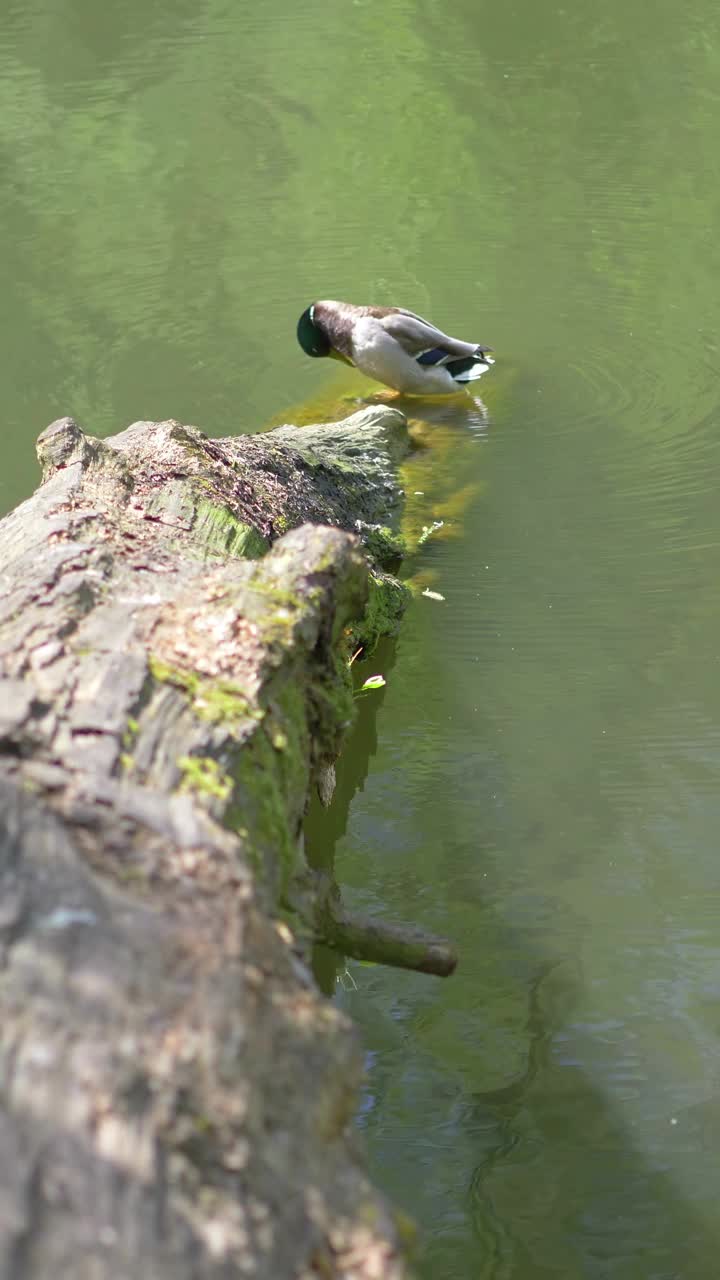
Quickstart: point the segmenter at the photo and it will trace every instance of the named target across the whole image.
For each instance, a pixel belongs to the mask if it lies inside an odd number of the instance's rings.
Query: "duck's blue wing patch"
[[[423,366],[433,366],[440,363],[447,358],[449,353],[441,348],[433,348],[423,352],[416,358],[416,362]]]

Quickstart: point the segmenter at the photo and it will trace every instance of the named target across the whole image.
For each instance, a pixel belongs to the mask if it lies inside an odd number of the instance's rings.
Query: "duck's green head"
[[[297,336],[299,344],[306,354],[313,357],[322,357],[331,355],[331,345],[327,336],[314,320],[314,303],[302,313],[297,326]]]

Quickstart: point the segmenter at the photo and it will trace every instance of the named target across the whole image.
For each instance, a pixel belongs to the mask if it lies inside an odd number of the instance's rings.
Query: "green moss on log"
[[[371,572],[369,576],[369,595],[365,613],[361,619],[350,626],[351,645],[353,649],[362,647],[368,656],[372,652],[381,638],[394,636],[398,633],[403,616],[412,594],[408,586],[392,575],[381,572]]]
[[[396,564],[407,555],[407,545],[403,536],[386,526],[378,525],[368,525],[358,522],[358,531],[364,546],[370,556],[380,567],[385,568]]]
[[[208,553],[239,558],[258,559],[267,552],[270,544],[255,528],[240,521],[226,506],[202,499],[197,505],[195,523],[193,529],[194,535],[200,539]]]
[[[205,796],[225,801],[231,793],[233,785],[232,779],[222,769],[218,761],[211,757],[184,756],[178,759],[177,765],[182,777],[179,789],[201,797]]]
[[[150,655],[149,664],[151,675],[159,683],[172,685],[184,691],[195,712],[203,719],[212,723],[229,723],[246,719],[255,720],[262,719],[264,713],[261,709],[251,706],[243,689],[235,682],[226,678],[211,678],[203,676],[192,670],[179,668],[165,662],[154,655]]]
[[[262,725],[236,754],[228,769],[233,783],[231,801],[224,814],[224,824],[246,838],[246,850],[259,878],[269,890],[274,902],[284,902],[291,880],[300,868],[299,839],[303,810],[298,805],[298,798],[306,795],[310,771],[310,740],[307,722],[304,691],[299,683],[286,686],[268,708]]]

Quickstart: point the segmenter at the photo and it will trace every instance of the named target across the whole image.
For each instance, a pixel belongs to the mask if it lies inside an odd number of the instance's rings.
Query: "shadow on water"
[[[444,1086],[453,1130],[461,1136],[464,1170],[473,1169],[468,1183],[457,1182],[455,1195],[477,1240],[477,1280],[501,1280],[514,1275],[526,1280],[556,1277],[612,1276],[623,1280],[654,1279],[711,1280],[702,1260],[717,1241],[713,1232],[681,1202],[659,1152],[655,1164],[637,1148],[632,1132],[613,1105],[577,1064],[563,1063],[559,1072],[553,1063],[554,1039],[570,1012],[582,980],[575,958],[533,956],[527,934],[515,936],[509,931],[494,943],[509,955],[522,956],[526,977],[525,1066],[504,1085],[489,1090],[458,1089],[450,1072]],[[376,720],[385,692],[362,706],[338,771],[338,790],[329,811],[314,800],[306,821],[306,843],[312,866],[333,869],[335,846],[345,833],[352,799],[362,790],[378,745]],[[445,1280],[466,1280],[471,1272],[451,1266],[453,1223],[440,1224],[424,1243],[420,1274]],[[328,995],[343,976],[343,958],[319,947],[315,959],[317,977]],[[593,1166],[592,1184],[585,1199],[576,1184],[578,1155]],[[563,1151],[568,1153],[568,1169],[549,1177],[545,1162],[547,1150]],[[393,645],[378,650],[372,665],[389,673],[396,659]],[[414,1139],[421,1149],[420,1165],[432,1155],[434,1135],[420,1128]],[[386,1057],[403,1052],[404,1037],[397,1026],[389,1041],[383,1029]],[[668,1239],[657,1242],[658,1226],[665,1214],[672,1222]],[[533,1196],[522,1195],[531,1168]],[[402,1000],[403,978],[398,978],[398,1000]],[[628,1213],[624,1200],[629,1194],[634,1208]],[[369,1097],[362,1110],[374,1107]]]
[[[339,763],[337,774],[337,785],[330,807],[325,810],[316,797],[312,799],[305,823],[308,862],[315,869],[332,872],[334,866],[334,852],[337,841],[345,834],[350,807],[354,796],[362,790],[370,768],[370,762],[377,750],[377,714],[385,700],[386,688],[381,688],[357,700],[357,717]],[[380,641],[371,657],[357,665],[358,687],[370,674],[381,673],[387,678],[396,663],[396,641],[387,639]]]
[[[312,869],[335,875],[335,849],[338,841],[345,835],[352,800],[363,788],[370,769],[370,763],[377,750],[377,714],[384,700],[386,689],[382,687],[357,701],[357,716],[337,770],[337,784],[330,807],[324,809],[317,795],[313,795],[304,824],[306,858]],[[345,962],[341,955],[325,945],[316,944],[313,954],[313,968],[316,979],[326,996],[334,994],[338,973],[343,970]],[[387,677],[397,661],[395,640],[381,640],[370,658],[357,667],[356,688],[372,673],[379,672]]]
[[[458,1082],[452,1065],[428,1084],[433,1102],[424,1124],[416,1115],[412,1140],[414,1172],[408,1185],[396,1187],[384,1161],[393,1164],[391,1131],[374,1137],[385,1153],[377,1170],[389,1191],[424,1223],[424,1166],[437,1178],[449,1132],[457,1135],[458,1161],[451,1169],[453,1210],[434,1222],[432,1234],[423,1239],[418,1272],[430,1280],[580,1280],[607,1277],[616,1280],[711,1280],[715,1273],[710,1264],[720,1242],[714,1207],[716,1179],[708,1178],[706,1198],[688,1194],[672,1174],[679,1161],[691,1170],[697,1161],[698,1141],[707,1153],[720,1151],[720,1101],[711,1100],[679,1112],[669,1123],[667,1140],[650,1145],[606,1088],[572,1054],[567,1029],[584,982],[575,946],[548,959],[540,939],[535,952],[532,934],[507,928],[494,934],[492,946],[510,962],[525,990],[524,1066],[499,1087],[473,1090],[470,1078]],[[329,812],[314,804],[307,820],[308,849],[316,866],[333,866],[335,846],[345,833],[351,802],[362,791],[376,750],[379,701],[363,707],[339,769],[337,798]],[[353,998],[349,1009],[365,1023],[369,1017],[380,1056],[371,1055],[372,1075],[379,1074],[361,1106],[361,1126],[364,1130],[380,1094],[390,1092],[397,1061],[412,1057],[402,1021],[379,1019],[374,996],[344,985],[342,957],[318,948],[315,971],[324,990],[331,995],[336,981]],[[406,979],[400,975],[392,1002],[398,1011],[405,1003]],[[388,648],[375,665],[389,671],[395,656]],[[442,1130],[435,1132],[431,1112],[446,1109]],[[403,1086],[413,1093],[419,1061]],[[607,1029],[589,1027],[588,1034],[602,1039]],[[475,1034],[483,1036],[482,1011],[478,1012]],[[422,1013],[411,1034],[418,1035],[424,1023]],[[361,1011],[355,999],[370,1003]],[[471,1031],[472,1013],[463,1030]]]
[[[557,1065],[557,1035],[579,976],[563,961],[540,965],[528,989],[527,1064],[523,1073],[503,1088],[466,1094],[458,1104],[453,1122],[463,1134],[464,1144],[482,1149],[466,1190],[467,1216],[476,1239],[479,1280],[610,1277],[614,1280],[708,1280],[716,1273],[711,1264],[720,1240],[713,1207],[716,1183],[713,1177],[699,1203],[679,1187],[670,1167],[680,1159],[693,1164],[697,1134],[683,1137],[683,1119],[708,1128],[705,1148],[718,1150],[720,1102],[690,1108],[691,1116],[672,1118],[668,1141],[651,1151],[639,1149],[641,1139],[606,1092],[596,1086],[579,1063]],[[467,1270],[447,1270],[447,1239],[442,1231],[428,1243],[421,1270],[428,1278],[441,1274],[449,1280],[466,1280]]]

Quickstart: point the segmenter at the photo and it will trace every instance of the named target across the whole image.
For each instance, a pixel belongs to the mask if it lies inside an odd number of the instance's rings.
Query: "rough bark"
[[[361,1061],[348,1021],[316,993],[300,944],[278,914],[302,872],[301,825],[309,786],[327,777],[352,711],[340,635],[361,617],[367,592],[367,560],[351,530],[357,528],[380,563],[393,555],[392,537],[375,527],[391,524],[401,498],[394,467],[406,444],[404,419],[392,410],[373,410],[346,423],[215,442],[178,423],[140,423],[106,442],[87,437],[69,418],[52,425],[38,443],[46,482],[0,525],[0,937],[4,973],[0,991],[0,1275],[17,1280],[64,1275],[95,1280],[132,1277],[396,1280],[404,1273],[394,1219],[368,1182],[349,1137]]]

